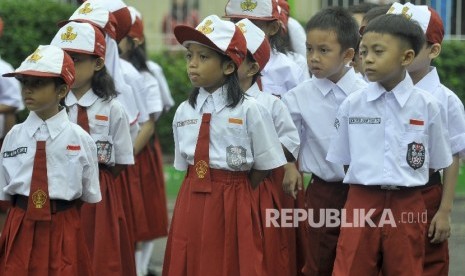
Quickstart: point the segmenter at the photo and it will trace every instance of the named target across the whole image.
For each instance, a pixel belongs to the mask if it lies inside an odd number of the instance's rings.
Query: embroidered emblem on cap
[[[247,31],[246,25],[245,24],[241,22],[241,23],[236,24],[236,26],[238,26],[242,33],[245,34]]]
[[[94,10],[90,7],[91,4],[90,3],[86,3],[84,7],[79,10],[79,14],[88,14]]]
[[[39,49],[36,49],[34,53],[29,57],[27,61],[30,62],[31,62],[35,63],[43,57],[40,54],[39,56],[39,51],[40,53]]]
[[[66,32],[62,33],[61,35],[61,39],[64,41],[70,41],[74,40],[77,36],[77,33],[73,33],[73,27],[69,26],[66,28]]]
[[[201,160],[196,163],[195,168],[198,178],[203,179],[208,171],[208,165],[205,160]]]
[[[33,193],[32,196],[32,201],[34,205],[34,207],[39,209],[43,208],[47,200],[47,195],[43,190],[39,189]]]
[[[210,20],[207,20],[203,26],[200,26],[196,29],[205,35],[212,33],[214,30],[215,29],[209,26],[213,24],[214,23]]]
[[[401,14],[406,17],[406,18],[410,20],[412,16],[412,14],[413,13],[409,12],[409,7],[404,6],[402,9],[402,10]],[[390,6],[392,7],[388,10],[387,14],[391,14],[394,13],[395,9],[395,7],[394,6]]]
[[[240,146],[233,146],[231,145],[226,148],[226,155],[227,153],[226,160],[229,167],[237,170],[241,169],[242,165],[246,164],[246,151],[247,151],[244,147]]]
[[[253,2],[252,0],[246,0],[242,2],[241,2],[240,6],[243,11],[253,11],[257,6],[257,1]]]
[[[407,153],[406,160],[409,166],[415,170],[420,168],[423,166],[425,159],[425,154],[426,150],[424,144],[420,143],[413,142],[408,144],[407,149]]]

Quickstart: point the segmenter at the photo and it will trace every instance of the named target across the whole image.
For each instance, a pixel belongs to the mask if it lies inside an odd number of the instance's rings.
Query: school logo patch
[[[66,28],[66,32],[62,33],[61,36],[62,41],[65,41],[70,42],[74,40],[77,36],[77,33],[73,33],[73,27],[69,26]]]
[[[106,164],[106,163],[110,162],[111,158],[112,148],[112,144],[107,141],[98,141],[96,142],[97,150],[98,162]]]
[[[407,154],[406,156],[406,160],[409,166],[415,170],[420,168],[423,166],[425,159],[425,155],[426,151],[425,146],[421,143],[411,142],[413,143],[408,144]]]
[[[242,167],[242,165],[246,163],[246,149],[241,146],[233,146],[231,145],[226,148],[226,160],[229,167],[233,169],[238,170]]]
[[[258,4],[256,0],[255,2],[251,0],[246,0],[242,2],[241,2],[240,6],[243,11],[247,11],[251,12],[252,11],[256,8]]]
[[[19,154],[23,154],[27,153],[27,147],[20,147],[16,149],[11,151],[5,151],[3,154],[3,158],[8,158],[17,156]]]
[[[340,122],[336,117],[334,124],[334,128],[335,127],[337,131],[340,126]]]

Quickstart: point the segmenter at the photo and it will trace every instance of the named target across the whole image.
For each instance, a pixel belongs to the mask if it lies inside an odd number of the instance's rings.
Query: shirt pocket
[[[101,115],[95,115],[95,118],[93,118],[94,128],[92,132],[102,135],[108,135],[109,131],[109,125],[110,127],[109,121],[107,116]]]
[[[241,136],[224,135],[223,138],[222,148],[223,156],[225,156],[225,161],[229,168],[235,171],[242,171],[249,170],[253,162],[253,155],[249,138]]]
[[[402,167],[420,171],[424,171],[425,169],[429,169],[429,163],[428,140],[428,136],[422,131],[408,131],[402,134],[400,144],[400,148],[399,152],[400,154],[399,161]]]

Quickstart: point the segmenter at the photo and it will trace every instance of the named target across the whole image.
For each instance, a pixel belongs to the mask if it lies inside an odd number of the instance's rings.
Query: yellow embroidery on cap
[[[242,23],[237,24],[238,28],[240,29],[243,34],[245,34],[247,31],[246,25],[245,24],[241,22]]]
[[[395,8],[394,6],[391,6],[387,13],[388,14],[392,14],[394,12]]]
[[[243,11],[253,11],[257,6],[257,1],[253,2],[252,0],[246,0],[242,2],[241,2],[240,6]]]
[[[90,3],[86,3],[84,7],[80,9],[78,13],[81,14],[87,14],[93,11],[94,10],[90,7]]]
[[[411,12],[410,14],[408,14],[409,10],[409,7],[403,7],[402,11],[402,15],[403,15],[408,19],[410,20],[412,16]]]
[[[32,196],[32,201],[34,205],[34,207],[39,209],[43,208],[47,200],[47,195],[43,190],[39,189],[33,193]]]
[[[33,62],[35,63],[43,57],[40,55],[39,54],[39,49],[36,49],[34,53],[31,55],[29,57],[27,61],[29,62]]]
[[[61,39],[64,41],[69,41],[69,42],[73,40],[77,37],[77,33],[73,33],[73,27],[69,26],[66,28],[66,32],[62,33],[61,35]]]
[[[201,160],[196,163],[195,168],[198,178],[202,179],[206,177],[205,176],[208,170],[208,165],[205,160]]]
[[[199,26],[197,29],[197,30],[206,35],[212,33],[214,29],[215,28],[213,28],[209,26],[213,24],[214,23],[210,20],[207,20],[203,26]]]

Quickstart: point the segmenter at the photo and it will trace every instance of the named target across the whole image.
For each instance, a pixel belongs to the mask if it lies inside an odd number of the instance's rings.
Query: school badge
[[[250,12],[254,10],[257,6],[257,1],[253,2],[255,1],[250,0],[246,0],[242,2],[241,2],[240,6],[243,11],[250,11]]]
[[[201,160],[196,163],[195,168],[198,178],[201,179],[205,178],[205,176],[208,171],[208,165],[205,160]]]
[[[69,26],[66,28],[66,32],[62,33],[61,36],[62,41],[65,41],[70,42],[74,40],[77,36],[77,33],[73,33],[73,27]]]
[[[34,53],[28,57],[27,62],[37,63],[42,57],[39,53],[40,53],[39,49],[36,49]]]
[[[214,23],[210,20],[207,20],[203,26],[200,26],[196,29],[205,35],[212,33],[214,30],[214,28],[210,26]]]
[[[229,167],[233,169],[238,170],[240,169],[242,165],[246,163],[246,149],[245,149],[241,146],[233,146],[231,145],[226,148],[226,160]]]
[[[406,160],[409,166],[415,170],[420,168],[423,166],[425,159],[425,154],[426,150],[424,145],[421,143],[411,142],[413,143],[408,144],[408,146]]]
[[[81,14],[88,14],[94,10],[90,7],[91,4],[90,3],[86,3],[83,8],[80,9],[78,13]]]
[[[335,127],[337,131],[340,126],[340,122],[336,117],[334,124],[334,128]]]
[[[100,141],[100,140],[96,142],[97,150],[97,155],[99,164],[100,163],[104,163],[104,164],[108,163],[111,159],[112,148],[112,144],[107,141]]]
[[[43,190],[39,189],[33,193],[32,196],[32,201],[34,205],[35,208],[39,209],[43,208],[45,204],[47,199],[47,195]]]

